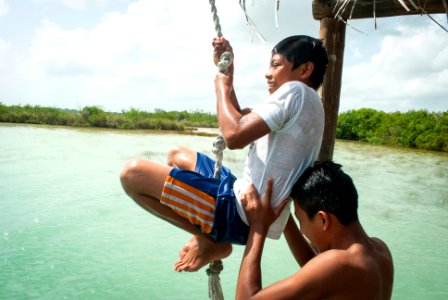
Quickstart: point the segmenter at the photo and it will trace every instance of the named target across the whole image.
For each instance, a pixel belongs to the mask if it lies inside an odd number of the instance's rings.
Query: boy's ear
[[[312,74],[314,70],[314,63],[312,62],[306,62],[299,67],[299,75],[301,80],[305,82],[308,81]]]
[[[316,215],[318,219],[320,225],[323,231],[324,230],[328,230],[331,225],[331,221],[332,221],[328,213],[324,211],[318,211]]]

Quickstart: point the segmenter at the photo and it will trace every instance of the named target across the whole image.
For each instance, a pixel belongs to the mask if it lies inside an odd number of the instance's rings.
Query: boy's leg
[[[123,170],[120,177],[123,188],[128,195],[139,205],[146,210],[160,218],[165,220],[172,224],[193,234],[198,234],[198,229],[185,219],[181,217],[170,208],[160,203],[159,199],[162,192],[165,180],[172,168],[148,160],[134,159],[129,161]]]
[[[168,166],[179,168],[185,170],[187,170],[194,171],[195,169],[197,158],[197,152],[185,147],[181,146],[177,146],[169,151],[167,157],[167,162]]]
[[[203,252],[201,244],[201,239],[194,235],[181,249],[179,253],[179,260],[175,263],[174,268],[177,271],[193,271],[196,259],[199,253]],[[167,159],[167,165],[185,170],[195,171],[196,167],[197,159],[197,152],[185,147],[181,146],[177,146],[172,149],[168,152]],[[221,244],[225,245],[227,254],[223,258],[231,254],[232,248],[231,244]]]
[[[125,191],[136,203],[149,212],[166,221],[192,234],[193,238],[182,248],[180,260],[175,264],[176,271],[195,271],[214,260],[221,259],[229,255],[231,251],[231,244],[218,244],[211,238],[200,231],[186,219],[179,215],[170,208],[160,203],[159,199],[164,185],[165,180],[172,168],[149,160],[134,159],[128,162],[122,172],[120,177],[122,185]]]

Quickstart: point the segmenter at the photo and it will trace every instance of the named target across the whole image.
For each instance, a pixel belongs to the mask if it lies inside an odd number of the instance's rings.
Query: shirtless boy
[[[393,265],[391,253],[385,243],[377,238],[369,237],[359,222],[357,214],[357,191],[350,177],[341,170],[341,166],[332,162],[323,162],[307,169],[293,188],[292,195],[294,199],[295,215],[300,224],[300,231],[291,215],[284,232],[286,239],[301,269],[291,276],[264,288],[261,285],[261,269],[260,265],[266,234],[270,224],[277,216],[283,204],[273,211],[269,202],[271,182],[268,182],[268,189],[261,201],[255,188],[251,186],[242,201],[250,226],[249,236],[242,262],[237,286],[236,299],[341,299],[345,300],[356,299],[372,299],[383,300],[391,298],[393,281]],[[301,234],[307,237],[313,246],[312,248]],[[314,249],[318,249],[319,253],[315,253]]]

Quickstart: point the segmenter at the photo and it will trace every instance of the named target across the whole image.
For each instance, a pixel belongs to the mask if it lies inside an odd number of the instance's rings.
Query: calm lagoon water
[[[0,299],[208,299],[207,278],[204,270],[194,273],[175,273],[172,268],[181,246],[189,239],[188,235],[145,212],[124,194],[119,183],[119,171],[130,157],[143,157],[164,162],[167,151],[174,145],[183,145],[211,154],[213,138],[164,133],[96,130],[0,124]],[[370,235],[381,237],[390,247],[395,261],[395,279],[393,299],[448,299],[448,155],[337,141],[334,160],[341,163],[354,180],[359,192],[359,210],[361,222]],[[283,238],[278,241],[268,241],[262,263],[264,285],[268,284],[294,273],[298,269]],[[237,246],[231,256],[225,260],[221,280],[226,299],[233,299],[243,247]],[[225,151],[225,163],[238,175],[246,152],[242,151]]]

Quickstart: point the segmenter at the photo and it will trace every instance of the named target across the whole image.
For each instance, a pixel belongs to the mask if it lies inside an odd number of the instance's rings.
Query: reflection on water
[[[0,124],[0,202],[1,206],[0,227],[0,299],[40,298],[45,299],[207,299],[207,278],[204,271],[178,274],[171,270],[179,249],[189,236],[143,211],[123,193],[118,178],[122,167],[131,157],[143,157],[165,163],[167,151],[175,145],[183,145],[210,155],[214,138],[161,133],[61,128]],[[409,150],[338,141],[335,150],[335,159],[354,180],[360,196],[359,211],[361,221],[369,234],[380,237],[390,246],[395,262],[395,282],[393,299],[448,299],[446,280],[448,276],[448,238],[448,155],[444,154]],[[285,241],[267,241],[262,267],[264,284],[268,284],[291,274],[297,270]],[[224,272],[220,275],[226,299],[233,298],[243,247],[237,246],[231,256],[224,261]],[[224,153],[224,162],[237,174],[241,173],[246,150],[228,151]]]

